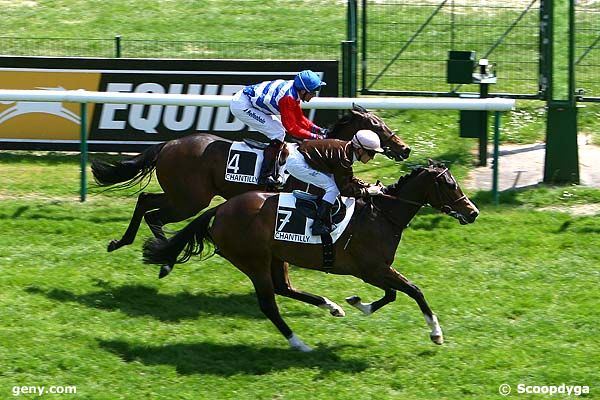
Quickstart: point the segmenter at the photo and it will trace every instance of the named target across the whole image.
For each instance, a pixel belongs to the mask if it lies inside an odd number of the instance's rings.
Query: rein
[[[446,214],[450,214],[454,211],[452,206],[458,202],[466,198],[466,194],[454,200],[447,203],[443,200],[440,188],[439,187],[438,178],[442,176],[447,173],[449,169],[446,168],[441,172],[434,178],[436,193],[441,205],[440,211]]]
[[[442,197],[442,192],[438,183],[438,179],[447,173],[450,169],[446,168],[437,174],[434,179],[434,186],[437,198],[438,198],[441,205],[440,211],[444,213],[452,216],[455,212],[452,206],[457,203],[466,198],[465,194],[454,200],[449,200],[447,203]],[[371,205],[387,219],[393,225],[404,229],[406,226],[400,223],[391,215],[383,209],[375,204],[374,198],[369,198]],[[378,196],[379,197],[388,198],[397,201],[416,207],[417,210],[424,206],[426,203],[385,194]]]
[[[392,225],[397,227],[401,230],[406,228],[407,224],[401,223],[396,220],[393,216],[393,214],[388,213],[388,212],[375,204],[375,198],[371,197],[369,201],[373,208],[383,215]],[[414,206],[419,210],[424,204],[418,202],[406,199],[385,194],[383,194],[376,197],[391,199],[390,200],[398,201]]]

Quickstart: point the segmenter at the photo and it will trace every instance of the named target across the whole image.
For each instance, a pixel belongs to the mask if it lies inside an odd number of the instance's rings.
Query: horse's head
[[[332,128],[328,137],[343,140],[351,140],[356,132],[363,129],[369,129],[376,133],[379,137],[385,155],[389,158],[397,161],[401,161],[408,158],[411,148],[399,138],[385,123],[382,119],[358,105],[354,105],[350,113],[341,118]]]
[[[462,224],[466,224],[473,223],[479,214],[479,210],[469,198],[465,195],[455,179],[452,175],[447,167],[440,163],[436,163],[430,160],[428,166],[416,169],[407,177],[401,178],[398,183],[388,186],[385,191],[388,194],[399,198],[407,202],[420,206],[427,204],[455,218]]]

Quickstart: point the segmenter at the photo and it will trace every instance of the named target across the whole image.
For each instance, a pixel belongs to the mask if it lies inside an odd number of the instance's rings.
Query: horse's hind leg
[[[111,252],[126,245],[132,244],[137,234],[142,219],[147,212],[167,205],[167,199],[164,193],[150,193],[142,192],[138,197],[135,209],[128,227],[126,231],[120,240],[112,240],[109,244],[107,250]]]
[[[163,225],[170,223],[182,221],[194,215],[196,211],[183,211],[185,210],[178,211],[170,206],[167,206],[148,212],[144,215],[145,221],[156,238],[162,239],[166,239],[166,236],[163,230]],[[161,279],[168,275],[173,269],[175,265],[164,265],[160,267],[159,275],[159,279]]]
[[[254,285],[260,309],[277,328],[288,341],[289,345],[294,348],[304,352],[308,352],[313,350],[305,344],[293,333],[291,329],[283,319],[280,314],[275,299],[274,285],[271,277],[266,273],[259,273],[257,274],[249,275]]]
[[[349,304],[363,312],[366,315],[370,315],[372,314],[385,305],[396,300],[396,291],[389,288],[384,288],[385,294],[381,299],[371,303],[362,303],[360,296],[351,296],[345,299]]]
[[[276,294],[298,300],[322,308],[327,308],[332,316],[341,317],[345,317],[345,312],[339,305],[324,297],[301,291],[299,291],[292,287],[288,273],[288,263],[279,260],[273,259],[271,265],[271,272],[274,288]]]

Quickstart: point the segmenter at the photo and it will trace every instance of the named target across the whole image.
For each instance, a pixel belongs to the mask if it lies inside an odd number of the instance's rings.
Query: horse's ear
[[[354,111],[362,113],[368,113],[368,111],[363,107],[355,103],[353,103],[352,111]]]
[[[438,168],[444,168],[446,167],[444,163],[443,162],[435,161],[437,160],[428,159],[428,165],[431,166]]]

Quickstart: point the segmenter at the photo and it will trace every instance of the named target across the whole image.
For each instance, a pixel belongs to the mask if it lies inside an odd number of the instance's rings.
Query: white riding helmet
[[[379,153],[383,153],[384,151],[381,147],[380,141],[378,135],[374,132],[370,130],[359,130],[352,139],[352,143],[355,148],[362,148],[366,150],[373,151]]]

